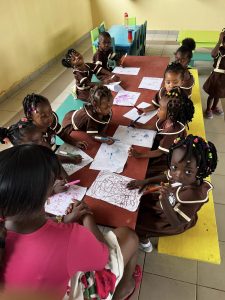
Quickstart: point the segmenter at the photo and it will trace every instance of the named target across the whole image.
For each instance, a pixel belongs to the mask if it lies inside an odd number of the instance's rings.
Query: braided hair
[[[109,33],[110,32],[103,31],[105,32],[102,32],[100,33],[98,38],[99,40],[105,38],[111,39],[111,37]]]
[[[6,144],[5,143],[4,139],[8,138],[10,142],[14,145],[16,145],[21,144],[21,143],[23,139],[27,134],[29,132],[36,131],[37,129],[37,127],[33,124],[31,120],[29,120],[26,118],[22,118],[20,121],[15,124],[11,125],[9,128],[0,128],[0,141],[2,144]]]
[[[101,102],[103,98],[106,98],[110,101],[112,97],[111,91],[105,86],[103,85],[98,85],[94,87],[90,90],[90,101],[92,105],[99,106],[101,105]]]
[[[185,71],[184,67],[179,63],[177,62],[172,62],[169,64],[168,65],[165,71],[164,76],[165,78],[166,73],[172,72],[170,73],[180,74],[182,80],[184,77]]]
[[[188,98],[186,94],[179,88],[173,88],[172,90],[166,93],[165,97],[169,99],[167,106],[167,117],[171,119],[175,127],[176,122],[180,122],[188,127],[188,123],[191,122],[192,119],[194,115],[194,106],[192,100]]]
[[[183,159],[185,159],[188,161],[186,162],[191,161],[191,157],[194,156],[196,160],[198,170],[196,176],[196,178],[200,180],[200,182],[215,171],[217,164],[217,151],[214,145],[214,144],[209,141],[207,142],[202,138],[198,136],[194,136],[190,134],[187,137],[182,139],[180,138],[175,139],[174,143],[170,148],[169,153],[167,157],[168,162],[168,166],[170,166],[173,152],[176,149],[181,147],[185,147],[186,149],[186,154]]]
[[[48,99],[43,96],[38,94],[32,93],[33,94],[29,94],[24,98],[23,103],[23,107],[25,116],[29,119],[31,119],[31,113],[35,111],[36,111],[38,104],[42,103],[49,104],[50,106]]]
[[[188,56],[186,57],[190,60],[192,57],[193,56],[192,51],[195,50],[196,46],[196,44],[194,40],[195,39],[189,38],[185,38],[182,42],[182,46],[181,46],[177,49],[176,53],[179,52],[184,56]]]
[[[66,57],[61,60],[63,61],[61,61],[63,66],[67,68],[73,68],[73,67],[71,63],[71,59],[72,55],[77,53],[78,52],[74,49],[72,48],[68,50],[65,56]]]

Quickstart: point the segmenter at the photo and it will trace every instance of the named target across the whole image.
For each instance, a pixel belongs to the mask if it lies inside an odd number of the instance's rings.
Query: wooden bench
[[[217,229],[214,206],[212,193],[210,191],[209,202],[202,207],[198,214],[198,222],[194,227],[179,235],[159,238],[158,248],[158,252],[161,253],[180,257],[190,259],[202,261],[216,264],[220,264],[221,261]],[[191,72],[195,79],[195,85],[193,89],[192,99],[195,106],[195,114],[194,119],[191,123],[189,133],[205,138],[205,131],[203,117],[198,74],[197,69],[192,69]],[[210,181],[210,178],[206,179]]]

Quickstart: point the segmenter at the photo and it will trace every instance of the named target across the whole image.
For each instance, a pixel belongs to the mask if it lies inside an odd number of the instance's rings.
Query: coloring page
[[[145,129],[141,129],[130,127],[119,125],[116,131],[113,136],[113,138],[117,138],[118,139],[124,143],[131,145],[137,145],[139,146],[151,148],[156,134],[156,131]]]
[[[113,71],[113,73],[127,75],[137,75],[140,69],[141,68],[131,67],[115,67]]]
[[[63,155],[65,155],[59,152],[61,151],[65,152],[69,154],[78,155],[78,154],[82,156],[82,162],[79,164],[63,164],[63,167],[69,176],[87,165],[91,162],[93,161],[93,159],[83,151],[80,149],[76,147],[65,143],[65,144],[62,145],[57,149],[56,154]]]
[[[143,114],[139,120],[138,118],[138,122],[144,124],[148,122],[151,119],[157,114],[157,109],[146,113],[144,115]],[[141,115],[138,114],[138,110],[135,108],[132,109],[123,116],[129,119],[134,121],[135,120]],[[151,104],[144,102],[143,102],[136,106],[139,108],[144,108],[149,106]]]
[[[130,190],[126,188],[127,183],[132,179],[121,175],[112,173],[108,171],[100,171],[97,177],[87,192],[87,195],[94,198],[102,200],[109,203],[131,211],[136,211],[138,207],[141,195],[138,193],[138,189]]]
[[[143,77],[141,82],[139,86],[139,88],[154,90],[158,90],[157,91],[160,89],[163,79],[164,78],[150,77]]]
[[[48,198],[45,205],[45,211],[52,214],[57,215],[65,215],[65,212],[70,203],[72,203],[74,198],[75,199],[81,201],[83,198],[86,192],[87,188],[75,185],[71,186],[70,186],[66,192],[56,194]]]
[[[129,106],[133,106],[136,102],[138,98],[140,95],[140,93],[136,92],[125,91],[121,91],[119,92],[118,92],[114,99],[113,103],[114,105]]]
[[[114,144],[110,145],[105,144],[105,143],[101,144],[101,145],[90,167],[90,169],[101,170],[106,170],[117,173],[121,173],[127,160],[128,156],[128,151],[131,145],[127,145],[120,142],[114,142]]]

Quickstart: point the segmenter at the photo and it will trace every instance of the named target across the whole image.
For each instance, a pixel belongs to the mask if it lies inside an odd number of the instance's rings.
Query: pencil
[[[127,53],[126,53],[123,58],[120,64],[123,68],[123,63],[124,63],[126,56],[127,58]]]
[[[134,109],[135,107],[138,111],[142,112],[140,108],[137,107],[139,106],[134,105]]]

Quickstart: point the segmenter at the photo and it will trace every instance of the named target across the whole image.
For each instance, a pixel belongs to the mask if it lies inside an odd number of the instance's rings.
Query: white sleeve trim
[[[182,211],[178,208],[180,205],[180,203],[178,203],[174,206],[173,210],[174,208],[174,212],[175,211],[187,221],[190,222],[191,220],[191,218],[190,218]]]

